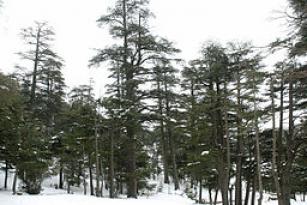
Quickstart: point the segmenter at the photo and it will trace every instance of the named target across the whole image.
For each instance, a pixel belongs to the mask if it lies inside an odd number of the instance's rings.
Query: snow
[[[82,194],[83,192],[82,188],[72,187],[74,194],[67,194],[65,190],[55,189],[54,186],[58,180],[57,176],[47,178],[43,183],[43,190],[41,194],[37,195],[30,195],[23,193],[20,195],[12,195],[11,187],[13,179],[14,170],[11,170],[8,178],[8,184],[9,188],[7,191],[3,189],[4,172],[0,170],[0,205],[65,205],[69,204],[80,205],[84,205],[88,204],[95,205],[99,205],[103,204],[110,205],[181,205],[195,205],[195,201],[188,198],[182,190],[187,186],[187,184],[181,184],[181,190],[174,191],[174,187],[172,183],[169,185],[163,183],[163,177],[161,176],[156,180],[149,180],[149,184],[157,184],[157,189],[152,192],[146,192],[137,199],[128,199],[124,197],[120,199],[99,198],[92,196]],[[264,195],[263,205],[277,205],[277,201],[269,200],[270,194],[266,193]],[[203,189],[203,198],[205,202],[209,202],[209,198],[208,189]],[[299,200],[297,201],[291,201],[291,205],[302,205],[307,203]],[[196,186],[193,191],[197,195],[198,188]],[[218,201],[221,201],[220,192],[218,196]],[[0,167],[4,165],[0,163]],[[300,199],[299,195],[296,199]]]
[[[14,170],[9,170],[8,183],[8,190],[3,189],[4,176],[4,172],[0,170],[0,205],[65,205],[69,204],[80,205],[87,205],[85,204],[98,205],[104,204],[111,205],[157,205],[157,204],[161,205],[165,204],[170,205],[190,205],[194,204],[194,201],[186,197],[182,191],[174,191],[174,186],[166,186],[162,184],[159,186],[162,186],[162,193],[155,193],[148,192],[141,196],[137,199],[128,199],[124,197],[120,199],[99,198],[92,196],[87,195],[83,195],[82,187],[80,188],[76,187],[72,187],[73,194],[67,194],[66,190],[55,189],[53,185],[57,183],[58,178],[55,176],[46,178],[43,183],[43,190],[41,194],[37,195],[29,195],[23,192],[22,195],[12,195],[11,187],[12,185]],[[150,181],[150,183],[158,183],[155,181]],[[0,162],[0,167],[3,166]]]
[[[175,194],[159,193],[152,196],[142,197],[138,199],[118,199],[98,198],[91,196],[85,196],[77,194],[74,195],[62,193],[57,190],[57,192],[50,190],[45,190],[43,194],[39,195],[25,195],[17,196],[11,195],[11,192],[5,191],[0,191],[0,204],[3,205],[54,205],[65,205],[69,204],[80,205],[87,205],[85,204],[98,205],[104,204],[111,205],[167,205],[194,205],[195,203],[191,200],[181,195]],[[271,201],[266,199],[263,201],[263,205],[277,205],[277,200]],[[290,205],[301,205],[306,204],[306,202],[292,201]]]
[[[200,164],[200,161],[196,161],[198,162],[188,163],[187,165],[188,167],[193,166]]]
[[[109,205],[155,205],[160,204],[160,205],[164,204],[173,205],[192,205],[193,201],[190,200],[179,195],[170,195],[163,193],[157,194],[153,196],[148,198],[146,197],[142,197],[138,199],[118,199],[98,198],[90,196],[76,195],[63,194],[57,193],[51,194],[53,193],[48,193],[40,195],[28,195],[14,196],[7,192],[0,192],[0,204],[3,205],[56,205],[68,205],[66,204],[83,205],[87,204],[96,205],[106,204]]]
[[[0,89],[5,90],[9,90],[9,88],[8,87],[4,85],[0,85]]]
[[[201,156],[208,155],[209,153],[209,151],[203,151],[201,154]]]

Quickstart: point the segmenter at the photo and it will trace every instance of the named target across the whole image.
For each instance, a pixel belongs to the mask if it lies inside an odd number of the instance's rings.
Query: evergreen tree
[[[52,29],[45,23],[35,22],[35,26],[22,30],[22,35],[30,49],[28,51],[18,53],[22,58],[31,62],[34,64],[33,71],[25,73],[22,77],[22,93],[24,97],[24,102],[25,108],[23,114],[23,121],[19,151],[19,162],[17,165],[19,175],[25,183],[27,192],[33,194],[39,193],[41,189],[41,183],[51,161],[51,140],[55,130],[56,115],[60,113],[64,95],[64,81],[61,72],[62,63],[60,58],[52,50],[50,45],[55,35]]]
[[[291,8],[292,8],[292,13],[287,15],[287,17],[291,25],[295,27],[293,28],[297,28],[295,31],[293,36],[290,36],[290,40],[294,40],[294,45],[291,49],[291,55],[305,55],[307,50],[306,38],[307,34],[306,26],[306,20],[307,10],[306,8],[307,4],[305,1],[301,0],[288,0]]]
[[[201,83],[206,86],[205,95],[205,100],[208,102],[203,105],[207,107],[206,114],[209,120],[212,124],[210,126],[210,134],[212,137],[209,143],[213,150],[213,154],[216,158],[216,169],[218,173],[218,183],[221,190],[223,204],[229,204],[228,197],[228,191],[229,175],[227,160],[227,138],[224,137],[225,132],[224,128],[223,111],[223,102],[224,96],[222,87],[224,83],[228,81],[229,77],[228,66],[228,58],[226,54],[225,49],[218,44],[210,42],[202,48],[202,58],[199,60],[200,68]]]
[[[20,139],[19,131],[22,121],[21,117],[23,108],[23,100],[19,90],[18,82],[11,76],[7,76],[1,73],[0,74],[0,96],[1,100],[0,105],[0,133],[1,137],[0,142],[0,160],[3,160],[6,167],[2,167],[5,172],[4,183],[4,188],[7,189],[8,185],[8,174],[9,170],[15,167],[17,162],[18,150],[18,146]]]
[[[28,51],[24,52],[20,52],[19,55],[24,59],[29,61],[33,63],[33,69],[31,72],[32,79],[31,84],[30,103],[31,101],[33,107],[35,101],[37,89],[37,76],[44,61],[45,61],[50,57],[54,57],[55,53],[50,49],[50,44],[54,37],[54,32],[52,28],[50,28],[46,22],[35,22],[35,26],[22,29],[21,34],[26,44],[30,47]]]
[[[92,87],[87,85],[82,85],[75,88],[70,92],[70,105],[64,114],[62,128],[64,132],[60,139],[62,148],[61,161],[67,181],[68,189],[67,191],[70,192],[70,187],[74,185],[81,186],[81,180],[83,180],[84,188],[86,187],[86,170],[87,166],[91,175],[92,169],[92,165],[94,164],[91,159],[92,159],[94,148],[96,109],[95,105],[92,91]],[[94,190],[91,186],[91,194]],[[99,176],[96,172],[96,177],[100,177]],[[90,176],[90,180],[92,180],[92,176]],[[85,195],[86,193],[86,189],[84,189]],[[73,158],[74,160],[70,160]]]
[[[209,194],[211,197],[211,190],[217,188],[217,184],[212,181],[216,180],[217,176],[216,172],[214,172],[214,161],[215,157],[211,147],[208,141],[210,141],[210,126],[208,122],[208,117],[206,113],[207,108],[204,103],[204,92],[205,87],[201,83],[199,60],[190,61],[190,66],[184,68],[182,72],[183,80],[181,84],[183,89],[182,100],[182,107],[185,111],[184,130],[186,137],[186,148],[185,152],[187,156],[185,169],[191,177],[192,187],[196,179],[198,187],[199,185],[198,203],[202,203],[202,187],[205,186],[209,189]],[[210,199],[212,204],[213,203],[212,196]]]
[[[156,66],[153,68],[153,72],[152,76],[153,84],[157,89],[152,90],[152,96],[155,97],[158,102],[156,107],[157,111],[157,117],[159,120],[159,126],[161,138],[160,140],[160,144],[162,152],[163,163],[164,173],[164,182],[169,184],[168,174],[169,170],[169,165],[168,160],[170,159],[173,172],[172,174],[175,186],[175,190],[179,189],[179,182],[177,166],[176,157],[176,141],[175,137],[176,135],[174,131],[175,129],[176,123],[173,122],[177,120],[175,115],[178,105],[178,96],[175,92],[175,88],[179,83],[179,79],[176,78],[176,74],[178,71],[174,68],[169,60],[165,58],[162,58],[156,62]]]
[[[259,142],[259,119],[261,114],[258,110],[258,105],[261,101],[257,96],[259,92],[259,87],[263,81],[264,75],[260,72],[261,64],[260,66],[261,56],[255,53],[250,43],[229,43],[229,49],[230,69],[234,72],[233,79],[234,79],[233,84],[235,87],[235,92],[233,96],[235,99],[234,109],[236,113],[236,148],[236,173],[235,196],[235,200],[236,204],[242,204],[242,178],[243,174],[242,169],[245,165],[245,161],[248,155],[249,151],[245,148],[248,142],[247,138],[250,136],[254,136],[254,140],[253,147],[255,147],[255,157],[257,164],[257,172],[260,197],[258,204],[261,204],[262,199],[261,166]]]
[[[106,49],[99,50],[97,55],[90,61],[92,65],[98,65],[102,62],[108,62],[113,65],[111,70],[113,74],[112,76],[116,78],[116,89],[120,91],[120,95],[121,99],[120,108],[123,112],[122,119],[123,130],[125,137],[125,147],[126,165],[127,193],[128,197],[137,198],[137,183],[138,179],[137,172],[137,139],[140,134],[144,120],[143,113],[146,108],[144,103],[144,99],[147,95],[145,91],[141,88],[146,82],[146,75],[149,71],[148,65],[155,59],[159,57],[155,52],[166,53],[170,52],[169,47],[169,42],[164,39],[159,39],[150,34],[147,23],[148,19],[151,15],[147,7],[148,1],[126,0],[119,0],[115,2],[115,7],[110,10],[109,14],[105,15],[98,19],[99,24],[108,24],[110,28],[110,32],[113,38],[123,41]]]
[[[61,112],[63,106],[65,93],[64,92],[65,85],[61,70],[63,65],[59,57],[55,56],[57,58],[50,58],[45,61],[42,68],[39,73],[37,77],[37,81],[39,84],[39,91],[37,94],[37,103],[40,108],[38,114],[41,119],[46,126],[46,133],[50,138],[54,134],[57,118]]]

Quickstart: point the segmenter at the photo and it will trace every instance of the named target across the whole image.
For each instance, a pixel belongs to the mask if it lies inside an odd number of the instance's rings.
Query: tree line
[[[217,204],[217,192],[221,193],[223,205],[233,204],[238,205],[255,204],[258,192],[257,204],[261,205],[264,192],[275,193],[279,205],[290,205],[290,199],[298,193],[306,195],[307,153],[306,92],[307,69],[302,59],[307,49],[306,42],[306,3],[298,0],[288,0],[293,11],[289,18],[295,29],[295,33],[284,39],[279,39],[269,45],[271,53],[281,49],[287,51],[288,55],[282,62],[276,62],[274,69],[268,69],[264,63],[264,53],[249,42],[230,42],[224,45],[218,42],[208,41],[201,47],[200,56],[186,64],[176,56],[180,51],[172,42],[151,32],[149,22],[151,15],[147,0],[117,0],[114,6],[97,20],[98,26],[109,29],[111,35],[115,40],[114,44],[101,49],[89,60],[89,66],[108,69],[112,83],[107,86],[107,91],[103,98],[95,98],[92,84],[79,86],[67,91],[62,71],[64,60],[51,48],[55,38],[55,31],[45,22],[37,22],[32,26],[21,31],[25,44],[30,49],[18,53],[22,60],[14,74],[0,74],[0,158],[3,162],[5,174],[4,188],[7,188],[8,170],[15,169],[15,175],[12,190],[17,193],[17,178],[22,180],[26,192],[32,194],[40,193],[42,180],[49,175],[59,175],[58,189],[66,188],[69,194],[72,186],[83,186],[86,195],[88,180],[91,195],[102,196],[104,186],[109,192],[108,197],[113,198],[122,193],[134,199],[145,189],[152,189],[147,179],[156,179],[159,175],[163,175],[164,184],[174,183],[175,191],[185,184],[187,193],[194,187],[198,187],[198,202],[202,204],[202,188],[207,188],[210,198],[210,204]],[[235,183],[230,183],[230,179],[235,179]]]

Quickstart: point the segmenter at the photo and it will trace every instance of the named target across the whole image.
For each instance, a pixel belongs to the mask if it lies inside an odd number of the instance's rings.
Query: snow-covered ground
[[[80,205],[102,205],[100,204],[109,205],[161,205],[165,204],[170,205],[191,205],[195,203],[192,200],[188,198],[181,192],[170,192],[174,188],[165,186],[162,193],[153,194],[139,197],[139,199],[119,199],[99,198],[92,196],[87,195],[83,195],[82,187],[78,188],[76,187],[72,187],[74,194],[67,194],[65,190],[55,189],[53,185],[57,183],[58,177],[50,177],[46,179],[43,183],[43,190],[41,194],[37,195],[29,195],[23,192],[22,195],[12,195],[11,187],[14,173],[11,169],[8,178],[8,190],[3,190],[4,184],[4,172],[0,170],[0,205],[65,205],[69,204]]]
[[[145,205],[143,204],[150,205],[190,205],[194,202],[182,196],[176,195],[170,195],[162,193],[153,196],[148,198],[144,198],[142,197],[138,199],[118,199],[98,198],[90,196],[85,196],[77,194],[72,195],[56,193],[46,193],[41,195],[33,196],[26,195],[16,196],[11,195],[11,193],[7,192],[0,192],[0,204],[3,205],[65,205],[69,204],[80,205],[88,205],[86,204],[95,205]]]
[[[9,188],[6,192],[3,188],[4,174],[1,170],[0,173],[0,205],[65,205],[69,204],[78,205],[88,205],[86,204],[95,205],[162,205],[193,205],[196,203],[190,199],[181,191],[173,192],[173,186],[164,185],[161,193],[151,193],[146,196],[142,196],[137,199],[117,199],[99,198],[92,196],[87,195],[83,195],[82,189],[75,188],[74,194],[67,194],[65,190],[61,190],[53,188],[53,183],[58,179],[55,177],[51,177],[45,180],[43,184],[43,192],[39,195],[29,195],[24,193],[21,195],[12,195],[11,188],[13,172],[10,173],[8,181]],[[269,201],[268,199],[269,195],[265,193],[264,198],[263,205],[277,205],[277,201]],[[296,201],[292,201],[291,204],[294,205],[306,205],[307,202]],[[203,194],[203,199],[208,203],[208,192],[205,188]],[[217,200],[220,201],[220,195]],[[160,187],[163,184],[159,184]]]

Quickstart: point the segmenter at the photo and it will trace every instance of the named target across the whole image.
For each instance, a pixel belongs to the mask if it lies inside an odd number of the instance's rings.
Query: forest
[[[171,41],[152,32],[149,23],[153,15],[150,10],[148,0],[117,0],[108,12],[97,17],[97,27],[108,30],[115,43],[97,50],[95,55],[87,61],[90,69],[106,69],[110,83],[106,87],[107,92],[98,98],[91,83],[68,89],[62,71],[66,61],[51,46],[56,40],[56,32],[48,22],[35,22],[19,32],[27,50],[17,53],[20,59],[13,73],[7,73],[0,70],[0,167],[4,174],[4,189],[9,189],[14,194],[27,193],[32,195],[41,194],[43,180],[49,176],[57,176],[56,189],[63,189],[72,194],[72,187],[82,187],[84,192],[97,197],[117,198],[125,194],[129,198],[136,198],[160,185],[149,183],[161,177],[163,184],[173,184],[175,190],[183,190],[187,196],[199,203],[205,203],[202,197],[203,192],[209,192],[209,205],[247,205],[264,204],[263,196],[267,193],[280,205],[290,205],[291,200],[301,198],[304,202],[307,188],[307,66],[305,59],[307,52],[307,0],[287,0],[291,12],[283,14],[288,23],[289,35],[282,37],[276,36],[276,40],[264,48],[258,47],[251,42],[235,41],[224,44],[217,41],[209,40],[198,46],[201,54],[189,62],[177,57],[181,50]],[[266,67],[265,58],[277,52],[286,52],[284,60],[276,62],[273,69]],[[8,174],[14,172],[12,187],[8,186]],[[219,192],[221,196],[221,201],[216,200]],[[5,2],[0,0],[0,10]],[[109,194],[103,194],[103,189],[107,190]],[[23,185],[21,190],[18,181]],[[198,195],[193,194],[196,188]]]

